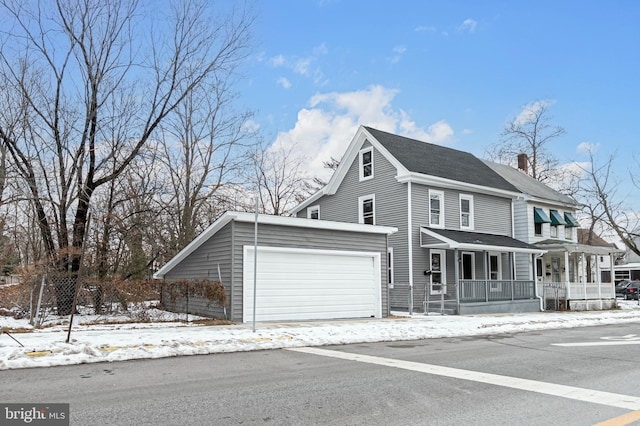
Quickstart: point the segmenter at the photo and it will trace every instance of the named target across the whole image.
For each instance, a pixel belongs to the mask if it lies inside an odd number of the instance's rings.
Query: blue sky
[[[553,123],[564,127],[567,133],[548,147],[563,164],[587,159],[577,148],[585,141],[599,146],[597,159],[616,154],[622,168],[631,166],[637,143],[638,99],[640,92],[640,1],[436,1],[272,0],[259,2],[254,51],[240,88],[244,106],[256,111],[254,120],[268,140],[286,147],[292,146],[309,160],[311,173],[321,173],[321,162],[332,156],[340,158],[360,123],[484,156],[487,148],[498,140],[505,123],[519,114],[525,104],[548,99]]]

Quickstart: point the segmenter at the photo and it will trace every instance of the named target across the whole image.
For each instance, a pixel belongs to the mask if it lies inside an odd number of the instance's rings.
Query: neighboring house
[[[524,274],[521,278],[529,277],[535,271],[538,283],[538,292],[547,302],[547,307],[560,301],[566,309],[615,308],[615,294],[612,281],[601,282],[600,258],[614,256],[620,251],[607,243],[594,242],[592,238],[589,244],[579,239],[580,225],[576,218],[576,211],[580,206],[574,199],[556,191],[526,174],[526,157],[522,154],[518,160],[519,170],[507,165],[485,161],[486,164],[517,188],[523,194],[513,202],[514,220],[514,237],[545,250],[546,254],[536,259],[536,265],[531,265],[528,257],[516,254],[517,272]]]
[[[627,247],[625,245],[625,249],[619,251],[619,255],[612,261],[606,259],[602,259],[601,267],[603,278],[609,278],[611,275],[611,269],[610,265],[614,264],[614,282],[617,283],[623,280],[635,280],[640,279],[640,256],[639,256]],[[635,242],[640,248],[640,239],[636,239]]]
[[[163,295],[162,304],[170,310],[219,317],[225,316],[233,321],[246,322],[255,321],[385,317],[389,314],[387,279],[387,237],[397,230],[392,227],[372,226],[353,223],[341,223],[276,216],[237,212],[227,212],[210,225],[207,229],[154,274],[154,278],[169,280],[220,280],[227,292],[228,302],[226,307],[212,306],[202,297],[179,298]],[[253,254],[257,229],[257,258]]]
[[[524,197],[521,191],[482,161],[471,154],[361,126],[349,145],[338,167],[327,185],[292,211],[299,217],[325,220],[397,227],[399,232],[389,236],[388,261],[388,280],[391,308],[417,310],[447,309],[460,313],[538,311],[542,302],[535,295],[534,259],[545,251],[515,238],[513,224],[514,202]],[[521,257],[529,261],[516,262]]]

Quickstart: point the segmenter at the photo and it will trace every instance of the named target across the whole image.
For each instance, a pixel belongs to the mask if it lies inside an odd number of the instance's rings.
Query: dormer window
[[[360,181],[367,180],[373,178],[373,147],[367,147],[369,148],[362,149],[359,154],[359,171]]]

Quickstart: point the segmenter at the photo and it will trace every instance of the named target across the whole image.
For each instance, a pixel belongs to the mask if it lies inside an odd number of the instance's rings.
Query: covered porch
[[[536,268],[538,292],[544,300],[546,309],[588,310],[611,309],[616,307],[614,282],[610,281],[603,281],[598,257],[609,257],[612,265],[615,257],[622,252],[612,247],[602,246],[595,246],[555,240],[547,240],[535,244],[547,252],[537,260]]]
[[[437,307],[439,289],[443,289],[440,298],[442,302],[446,301],[449,307],[458,314],[529,312],[541,310],[541,299],[537,298],[535,277],[533,273],[528,273],[529,279],[515,279],[523,276],[522,271],[518,274],[515,253],[528,254],[530,271],[534,270],[535,258],[544,254],[544,249],[539,248],[507,236],[454,230],[438,229],[422,226],[420,230],[420,248],[429,249],[430,269],[424,272],[428,275],[431,291],[425,290],[425,296],[433,298]],[[447,268],[442,258],[451,258],[451,265]]]

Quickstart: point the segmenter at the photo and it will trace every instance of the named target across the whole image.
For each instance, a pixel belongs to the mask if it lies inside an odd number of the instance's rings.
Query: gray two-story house
[[[297,217],[397,227],[398,232],[389,236],[387,276],[391,309],[407,309],[411,311],[453,310],[458,313],[538,311],[542,305],[535,292],[536,258],[545,252],[539,248],[514,238],[514,202],[523,197],[522,192],[481,160],[469,153],[400,136],[361,125],[350,143],[337,169],[327,185],[292,211]],[[521,262],[516,262],[516,254],[526,259],[524,271]]]

